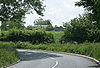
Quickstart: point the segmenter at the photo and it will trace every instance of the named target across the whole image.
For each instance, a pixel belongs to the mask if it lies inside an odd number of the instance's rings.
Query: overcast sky
[[[53,25],[58,25],[59,26],[63,25],[63,22],[67,22],[76,17],[78,17],[79,14],[83,14],[84,13],[84,9],[81,7],[76,7],[75,4],[76,1],[80,1],[78,0],[44,0],[44,5],[46,5],[45,10],[43,13],[44,13],[44,17],[41,18],[46,19],[50,19],[51,20]],[[29,25],[33,25],[34,20],[40,18],[38,17],[42,17],[40,16],[35,13],[33,14],[28,14],[24,17],[26,17],[25,22],[27,23],[25,24],[26,26]]]

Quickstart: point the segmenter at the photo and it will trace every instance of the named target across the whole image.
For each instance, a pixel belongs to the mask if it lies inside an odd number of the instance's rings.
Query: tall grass
[[[39,50],[45,50],[59,52],[72,53],[84,55],[92,57],[100,61],[100,43],[89,43],[75,44],[68,43],[66,44],[58,44],[54,43],[50,44],[41,44],[35,45],[37,44],[34,45],[28,42],[16,42],[18,43],[9,42],[11,43],[7,42],[0,42],[0,63],[3,63],[1,64],[0,65],[1,66],[8,65],[12,63],[13,62],[17,61],[18,59],[18,55],[14,48],[12,48],[12,46],[19,49],[24,49]],[[8,62],[5,61],[9,60],[8,61]]]
[[[90,43],[76,44],[66,43],[68,44],[55,44],[57,43],[51,44],[42,44],[34,45],[30,43],[26,42],[19,42],[15,43],[11,43],[9,44],[19,49],[26,49],[39,50],[45,50],[52,51],[61,52],[72,53],[84,55],[92,57],[98,59],[96,60],[100,60],[100,43]]]
[[[61,52],[72,53],[84,55],[92,57],[98,59],[96,60],[100,60],[100,43],[90,43],[76,44],[72,44],[68,43],[70,44],[42,44],[30,46],[29,48],[34,49],[47,50],[52,51]]]
[[[4,66],[7,66],[16,62],[20,59],[19,58],[18,54],[16,50],[13,46],[10,46],[14,43],[3,42],[0,42],[0,68]]]

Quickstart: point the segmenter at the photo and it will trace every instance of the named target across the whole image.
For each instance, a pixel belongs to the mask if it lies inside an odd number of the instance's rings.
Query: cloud
[[[44,13],[45,16],[42,18],[46,19],[50,19],[53,23],[53,25],[59,25],[59,26],[63,24],[62,22],[67,22],[71,20],[69,19],[72,19],[76,17],[80,14],[84,13],[84,9],[81,7],[75,7],[75,5],[74,5],[76,1],[80,1],[78,0],[58,0],[60,1],[56,0],[44,0],[44,4],[46,5],[45,11],[46,10]],[[32,22],[36,19],[40,17],[36,14],[32,15],[26,15],[27,19],[26,17],[27,24],[26,25],[32,24]]]

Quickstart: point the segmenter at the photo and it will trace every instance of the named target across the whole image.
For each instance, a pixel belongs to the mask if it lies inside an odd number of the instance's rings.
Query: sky
[[[34,12],[32,13],[34,14],[28,14],[24,17],[26,17],[25,22],[26,22],[25,26],[32,25],[33,25],[34,20],[39,18],[40,17],[44,19],[45,20],[50,19],[54,27],[55,25],[62,26],[64,21],[64,23],[71,21],[70,20],[72,19],[79,16],[79,14],[83,14],[84,13],[84,9],[81,7],[79,7],[75,6],[75,2],[79,1],[81,0],[44,0],[43,4],[44,2],[44,5],[46,5],[44,13],[43,11],[44,16],[42,17],[38,15]]]

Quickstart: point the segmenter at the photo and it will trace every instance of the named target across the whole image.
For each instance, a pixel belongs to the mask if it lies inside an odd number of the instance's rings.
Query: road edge
[[[76,56],[82,57],[90,60],[94,62],[100,66],[100,61],[92,57],[91,57],[84,55],[72,53],[61,52],[53,51],[41,50],[31,50],[33,51],[38,51],[51,53],[55,53],[64,54]],[[25,50],[29,50],[31,49],[23,49]]]
[[[82,57],[90,60],[94,62],[100,66],[100,61],[96,60],[95,58],[83,55],[71,53],[67,53],[65,54],[70,55]]]
[[[14,63],[7,66],[1,67],[2,68],[6,68],[16,64],[20,62],[22,60],[18,60],[18,61]]]
[[[53,53],[64,54],[69,55],[82,57],[90,60],[93,62],[94,62],[100,66],[100,61],[96,60],[95,58],[83,55],[79,54],[72,53],[60,52],[53,51],[41,50],[37,50],[25,49],[16,49],[19,50],[26,50],[37,51],[41,52],[40,51],[42,52]],[[5,68],[16,64],[20,62],[22,60],[18,60],[18,61],[10,65],[2,67],[0,68]]]

